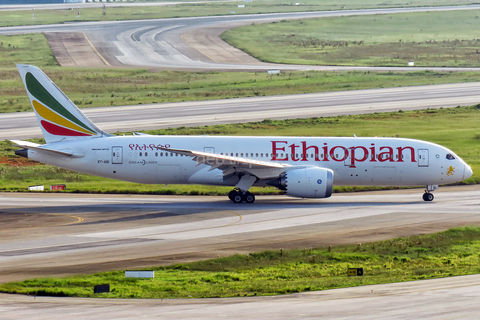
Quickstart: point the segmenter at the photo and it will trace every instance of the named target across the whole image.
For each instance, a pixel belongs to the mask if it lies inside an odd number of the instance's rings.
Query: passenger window
[[[145,152],[145,156],[148,156],[148,154],[149,153]]]
[[[140,151],[139,156],[142,156],[142,152],[141,153]]]

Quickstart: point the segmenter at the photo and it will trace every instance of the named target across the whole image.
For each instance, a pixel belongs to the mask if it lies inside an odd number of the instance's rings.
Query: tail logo
[[[32,74],[29,72],[25,74],[26,86],[30,94],[36,99],[32,99],[32,104],[37,114],[43,119],[40,122],[44,129],[50,134],[63,136],[89,136],[96,135],[95,131],[81,121],[71,113],[48,92]]]

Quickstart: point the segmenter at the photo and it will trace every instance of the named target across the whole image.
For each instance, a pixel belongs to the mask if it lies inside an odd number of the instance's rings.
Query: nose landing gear
[[[423,200],[426,201],[432,201],[434,200],[434,196],[433,194],[429,192],[425,192],[422,197],[423,197]]]
[[[430,192],[433,191],[438,190],[438,185],[427,185],[425,191],[425,192],[422,197],[424,201],[433,201],[434,199],[434,195]]]
[[[255,200],[255,196],[251,193],[247,191],[246,192],[242,191],[239,189],[235,189],[231,191],[230,191],[228,195],[229,198],[232,202],[237,203],[245,202],[248,203],[253,203]]]

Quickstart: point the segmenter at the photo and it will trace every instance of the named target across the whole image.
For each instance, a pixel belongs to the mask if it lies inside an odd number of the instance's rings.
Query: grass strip
[[[420,235],[370,243],[335,247],[311,248],[299,250],[274,250],[203,261],[151,268],[155,273],[155,279],[145,279],[125,278],[123,271],[118,271],[60,278],[48,278],[28,280],[0,285],[0,292],[36,295],[86,297],[123,298],[201,298],[274,295],[376,284],[439,278],[479,273],[480,227],[463,227],[429,235]],[[110,283],[111,293],[93,294],[93,285]],[[347,277],[347,268],[364,268],[364,276]]]
[[[147,131],[145,133],[161,135],[225,135],[248,136],[339,136],[350,137],[354,134],[360,137],[395,137],[419,139],[437,143],[451,149],[473,167],[474,176],[461,183],[468,184],[480,183],[480,151],[478,147],[480,136],[478,125],[480,121],[480,105],[475,106],[411,111],[404,111],[358,115],[304,119],[274,120],[266,120],[259,122],[186,128],[186,127]],[[26,159],[15,156],[14,151],[18,148],[6,141],[0,143],[0,191],[24,191],[31,185],[67,184],[67,192],[98,193],[123,193],[197,195],[224,195],[231,191],[231,187],[221,187],[190,185],[170,185],[166,186],[138,184],[113,180],[76,173],[64,169],[38,164]],[[341,187],[335,186],[334,192],[385,189],[381,187]],[[256,194],[278,194],[279,190],[272,188],[253,188],[250,190]]]
[[[401,72],[376,72],[362,71],[340,72],[302,71],[282,73],[278,75],[270,75],[263,73],[176,72],[172,71],[154,72],[143,69],[126,69],[66,68],[58,67],[44,36],[39,34],[29,34],[14,36],[0,36],[0,113],[28,111],[32,110],[22,82],[14,63],[32,64],[42,68],[51,79],[80,107],[116,106],[232,98],[350,90],[388,87],[469,82],[478,81],[478,72],[441,72],[423,71]]]
[[[0,11],[0,27],[11,26],[52,24],[91,21],[108,21],[152,19],[186,17],[201,16],[230,15],[268,13],[297,12],[354,9],[385,8],[398,7],[399,3],[392,0],[365,0],[360,2],[356,0],[345,0],[340,3],[335,0],[306,0],[299,3],[287,1],[269,0],[256,0],[252,3],[245,3],[244,1],[212,2],[207,3],[183,4],[179,0],[177,5],[165,6],[148,6],[148,2],[143,6],[136,6],[110,7],[106,4],[105,16],[101,2],[96,8],[81,8],[79,17],[78,6],[74,2],[70,8],[53,10],[36,8],[34,14],[32,10]],[[459,5],[459,1],[451,0],[436,0],[432,1],[418,0],[413,0],[406,3],[401,3],[402,7]],[[476,1],[462,1],[461,5],[475,4]]]
[[[224,40],[263,61],[290,64],[326,65],[407,66],[409,62],[414,62],[416,66],[440,67],[444,66],[457,67],[480,67],[479,36],[478,30],[471,27],[479,23],[480,10],[461,10],[459,11],[430,12],[338,17],[301,20],[286,20],[263,24],[254,24],[226,31],[222,36]]]

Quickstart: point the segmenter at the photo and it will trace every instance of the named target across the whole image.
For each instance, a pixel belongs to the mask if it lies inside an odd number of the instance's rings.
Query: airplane
[[[117,136],[106,133],[93,124],[80,110],[38,67],[19,64],[17,66],[46,142],[41,144],[17,140],[10,140],[22,149],[15,151],[16,155],[51,165],[83,173],[132,182],[150,184],[197,184],[235,187],[227,196],[234,203],[253,203],[256,197],[248,190],[253,186],[273,186],[284,191],[287,196],[303,198],[327,198],[331,196],[333,186],[426,186],[422,200],[431,201],[435,198],[431,192],[438,190],[438,185],[459,182],[472,176],[472,168],[452,151],[440,145],[420,140],[396,138],[360,137],[296,137],[212,136],[159,136],[144,134]]]

